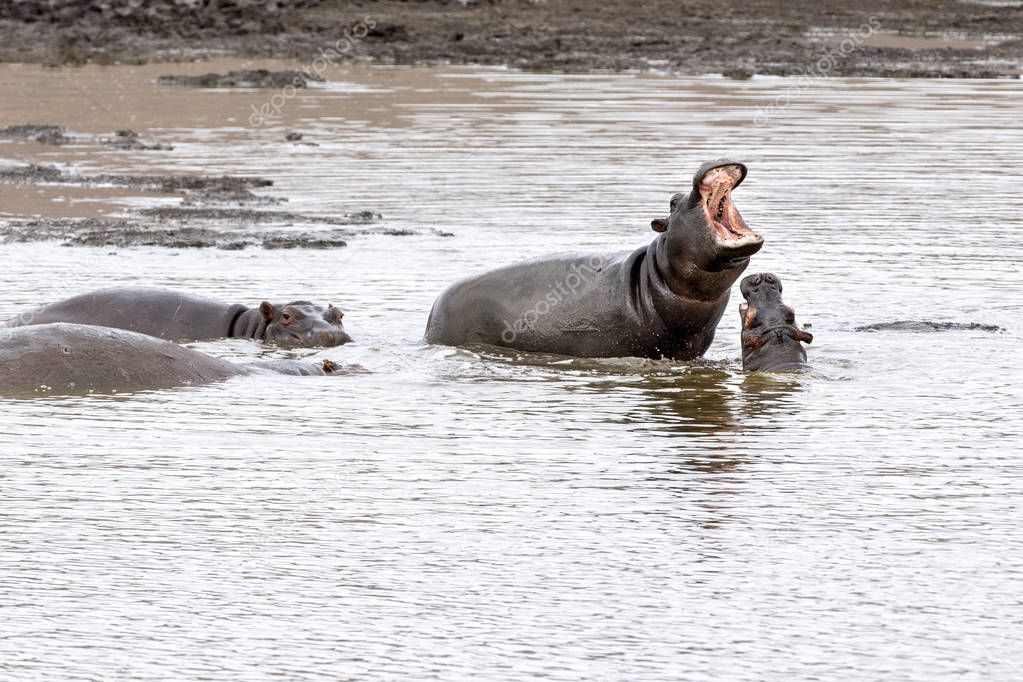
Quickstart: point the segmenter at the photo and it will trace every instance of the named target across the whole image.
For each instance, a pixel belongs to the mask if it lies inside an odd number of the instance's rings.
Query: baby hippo
[[[801,342],[812,343],[813,335],[796,327],[794,310],[782,301],[782,283],[778,277],[768,272],[746,276],[739,285],[746,302],[742,303],[739,310],[742,321],[741,345],[742,345],[743,370],[761,372],[781,372],[808,369],[807,356]]]
[[[254,339],[284,347],[338,346],[351,341],[342,324],[343,312],[332,305],[323,306],[306,301],[295,301],[281,306],[264,301],[256,309],[240,304],[229,304],[181,292],[151,287],[115,287],[83,294],[21,313],[0,326],[17,327],[59,323],[68,323],[106,327],[131,331],[171,341],[194,341],[234,338]]]

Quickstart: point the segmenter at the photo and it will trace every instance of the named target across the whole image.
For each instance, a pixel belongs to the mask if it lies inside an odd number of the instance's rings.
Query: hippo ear
[[[801,330],[795,330],[793,334],[794,339],[808,344],[812,343],[814,337],[811,333]]]
[[[340,324],[344,315],[344,312],[330,304],[325,315],[325,320],[334,324]]]
[[[668,218],[656,218],[652,220],[651,225],[652,229],[657,232],[665,232],[668,227]]]
[[[272,322],[276,315],[276,311],[274,306],[267,301],[263,301],[259,306],[259,310],[266,322]]]

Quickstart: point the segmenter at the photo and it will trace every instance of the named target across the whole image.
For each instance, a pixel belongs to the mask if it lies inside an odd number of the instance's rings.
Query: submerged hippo
[[[795,326],[795,311],[782,301],[782,283],[778,277],[769,273],[749,275],[741,282],[740,289],[746,301],[739,308],[742,324],[741,344],[744,371],[779,372],[810,369],[806,363],[807,355],[800,342],[812,343],[813,335]]]
[[[298,375],[319,376],[346,373],[339,366],[328,360],[317,363],[283,360],[245,364],[236,364],[157,338],[133,332],[89,325],[57,323],[0,330],[0,396],[42,393],[59,394],[101,392],[121,392],[213,383],[237,376],[263,372]]]
[[[283,305],[274,305],[264,301],[256,308],[220,302],[185,293],[150,287],[115,287],[83,294],[25,312],[6,322],[3,326],[14,327],[62,322],[100,326],[128,330],[172,341],[193,341],[233,338],[255,339],[285,347],[337,346],[351,341],[342,324],[343,312],[332,305],[323,306],[304,301],[297,301]]]
[[[749,230],[732,201],[732,190],[742,182],[748,172],[744,165],[727,159],[704,164],[695,174],[689,195],[677,194],[670,201],[670,217],[655,219],[651,227],[660,234],[648,245],[631,252],[551,257],[506,267],[458,282],[442,293],[434,305],[426,329],[426,342],[449,345],[488,344],[523,350],[587,357],[637,356],[655,358],[691,359],[702,355],[710,345],[729,298],[730,288],[763,244],[763,238]]]

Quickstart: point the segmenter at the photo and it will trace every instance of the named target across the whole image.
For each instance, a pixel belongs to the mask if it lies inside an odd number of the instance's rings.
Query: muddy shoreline
[[[257,195],[250,190],[272,186],[272,179],[257,177],[182,175],[74,174],[53,166],[33,164],[0,170],[0,185],[50,185],[88,187],[115,187],[168,194],[180,198],[179,204],[138,208],[101,218],[24,217],[0,221],[0,243],[55,241],[67,246],[202,248],[237,250],[253,247],[272,249],[312,248],[321,249],[344,248],[350,239],[372,235],[409,236],[425,234],[447,238],[452,234],[435,229],[419,230],[383,225],[381,214],[365,210],[331,216],[311,215],[264,207],[277,205],[287,200]]]
[[[214,10],[172,0],[139,3],[126,0],[26,0],[0,8],[1,60],[65,64],[185,60],[220,55],[297,58],[311,64],[319,57],[336,62],[353,59],[392,64],[501,64],[531,70],[570,72],[652,70],[691,75],[721,73],[740,79],[756,74],[834,76],[1019,78],[1023,62],[1023,3],[961,0],[939,4],[926,0],[893,3],[886,0],[762,0],[715,3],[668,0],[594,3],[587,0],[424,0],[419,2],[324,0],[280,0],[275,3],[240,0]]]

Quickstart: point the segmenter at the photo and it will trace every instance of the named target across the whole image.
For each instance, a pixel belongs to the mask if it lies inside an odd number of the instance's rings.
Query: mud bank
[[[218,229],[203,226],[171,225],[152,220],[118,219],[44,219],[0,224],[0,241],[7,243],[21,242],[56,241],[68,246],[139,247],[158,247],[178,249],[207,248],[237,250],[253,247],[272,249],[328,249],[345,247],[351,238],[379,234],[401,236],[417,234],[407,230],[384,229],[301,231]]]
[[[184,195],[187,202],[199,203],[207,199],[219,199],[237,202],[258,201],[265,199],[252,193],[250,189],[273,186],[273,180],[260,177],[185,175],[80,174],[70,173],[52,165],[31,164],[22,166],[0,169],[0,183],[25,184],[37,184],[41,183],[86,186],[112,186]]]
[[[36,164],[0,170],[0,183],[97,187],[110,186],[178,195],[181,199],[178,205],[151,206],[104,218],[35,217],[14,219],[0,224],[0,242],[58,241],[67,246],[96,246],[119,247],[152,246],[171,248],[215,248],[233,250],[255,247],[274,249],[310,248],[321,249],[345,247],[349,239],[372,235],[405,236],[424,234],[451,237],[450,233],[430,229],[418,230],[383,226],[381,213],[366,210],[338,215],[310,215],[296,212],[253,207],[284,203],[287,199],[257,195],[251,189],[272,186],[272,180],[259,177],[179,175],[162,176],[105,174],[85,175],[70,173],[54,166]]]
[[[1023,4],[970,1],[935,3],[930,0],[860,0],[765,0],[706,3],[684,0],[648,0],[643,2],[572,0],[537,2],[526,0],[428,0],[418,1],[281,0],[271,3],[243,0],[215,8],[168,0],[140,3],[127,0],[25,0],[0,7],[1,59],[69,63],[191,58],[214,54],[295,57],[311,63],[326,49],[340,45],[336,59],[365,59],[388,63],[461,63],[506,64],[526,69],[572,71],[656,69],[683,74],[723,73],[742,79],[754,74],[837,76],[957,77],[1018,77],[1023,59]]]
[[[0,140],[34,141],[40,144],[56,146],[75,144],[95,144],[123,150],[161,151],[172,150],[172,146],[143,140],[137,132],[129,129],[117,130],[107,136],[97,136],[71,132],[62,126],[46,124],[23,124],[0,129]]]
[[[157,83],[161,85],[171,85],[191,87],[222,88],[234,87],[239,88],[282,88],[288,86],[299,88],[306,87],[309,82],[325,82],[324,78],[314,73],[305,73],[294,70],[271,71],[264,69],[237,70],[222,74],[210,73],[196,76],[186,75],[165,75],[158,78]]]
[[[171,206],[142,209],[136,214],[164,221],[195,222],[227,221],[234,223],[279,224],[290,224],[297,223],[327,225],[337,225],[370,224],[377,222],[381,219],[382,215],[368,211],[362,211],[341,216],[315,216],[283,211],[276,211],[233,208],[200,208]]]

